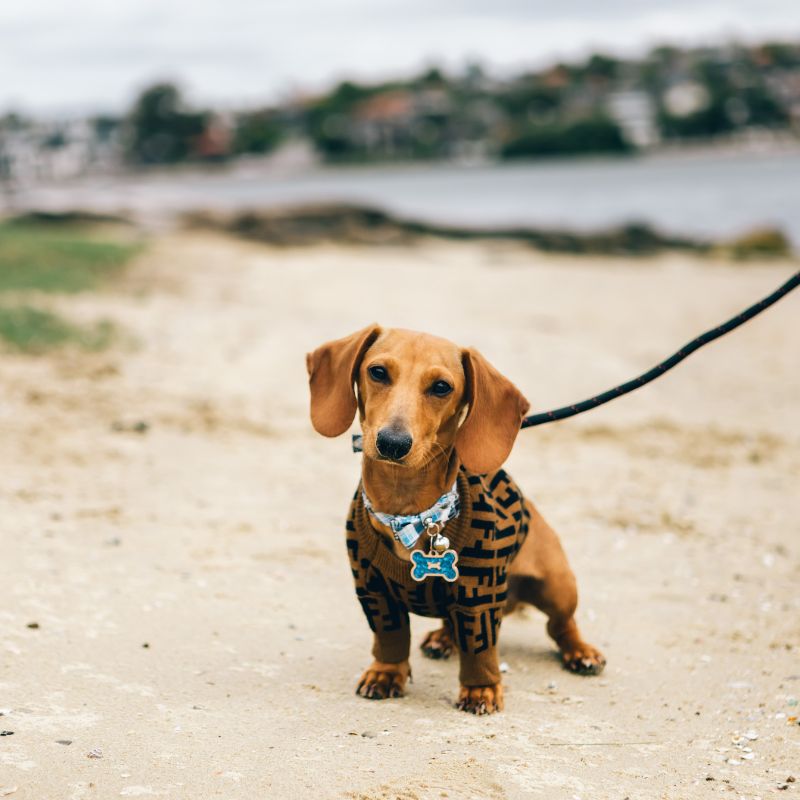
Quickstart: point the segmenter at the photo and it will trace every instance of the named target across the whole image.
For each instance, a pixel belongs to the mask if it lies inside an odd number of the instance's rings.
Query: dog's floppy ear
[[[460,460],[469,471],[481,474],[499,469],[510,453],[520,428],[521,421],[529,409],[529,403],[513,383],[500,373],[476,350],[469,348],[461,353],[466,382],[465,398],[469,405],[468,415],[456,434],[455,448]]]
[[[357,407],[354,385],[363,355],[380,334],[381,329],[376,323],[344,338],[325,343],[306,356],[311,398],[311,421],[316,431],[325,436],[333,437],[344,433],[352,424]]]

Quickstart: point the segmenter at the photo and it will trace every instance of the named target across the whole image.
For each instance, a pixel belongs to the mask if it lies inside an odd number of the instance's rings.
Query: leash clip
[[[432,517],[428,517],[424,522],[426,532],[430,538],[429,545],[429,554],[441,554],[449,548],[450,542],[446,536],[440,535],[443,528],[442,523],[433,519]]]

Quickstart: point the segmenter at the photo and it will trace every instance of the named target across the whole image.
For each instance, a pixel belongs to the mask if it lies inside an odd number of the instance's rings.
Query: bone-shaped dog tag
[[[428,577],[441,577],[450,582],[455,581],[459,575],[457,565],[458,555],[454,550],[450,549],[441,554],[426,554],[418,550],[411,552],[412,565],[411,576],[415,581],[422,581]]]

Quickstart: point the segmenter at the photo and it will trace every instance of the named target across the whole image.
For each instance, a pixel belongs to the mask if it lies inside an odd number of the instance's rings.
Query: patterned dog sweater
[[[464,686],[484,686],[500,682],[496,647],[499,628],[507,597],[509,567],[528,533],[530,516],[520,490],[504,470],[485,475],[469,474],[462,466],[457,478],[460,506],[460,515],[446,525],[444,533],[450,540],[450,547],[458,553],[459,578],[451,584],[439,577],[430,577],[418,583],[411,578],[411,563],[396,556],[387,540],[372,528],[359,485],[352,501],[346,525],[347,545],[357,596],[375,638],[373,654],[378,661],[397,663],[407,659],[410,651],[409,612],[448,621],[461,657],[460,680]]]

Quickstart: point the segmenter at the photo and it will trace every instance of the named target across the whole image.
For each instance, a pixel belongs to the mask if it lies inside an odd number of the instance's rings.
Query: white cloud
[[[320,88],[341,77],[369,78],[401,73],[435,62],[453,67],[475,58],[500,71],[581,55],[592,47],[632,53],[662,41],[697,43],[713,39],[800,36],[800,21],[795,0],[730,0],[723,2],[643,0],[573,0],[556,4],[539,0],[404,0],[268,0],[113,0],[31,0],[0,5],[0,106],[35,110],[123,108],[138,88],[150,81],[165,77],[179,80],[197,101],[230,105],[268,101],[295,87]]]

